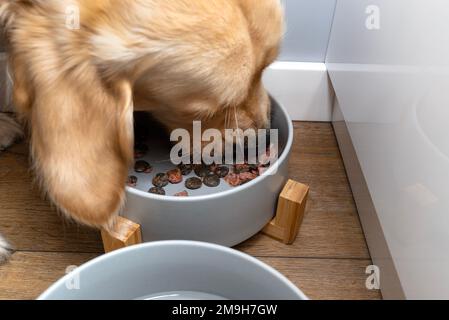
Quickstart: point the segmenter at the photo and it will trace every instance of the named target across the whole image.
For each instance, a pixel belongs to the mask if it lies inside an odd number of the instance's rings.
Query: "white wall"
[[[283,0],[287,22],[287,28],[282,53],[278,62],[269,68],[265,75],[265,83],[270,93],[286,107],[294,120],[313,121],[330,121],[332,108],[333,96],[332,88],[330,87],[326,68],[324,64],[331,28],[336,0]]]
[[[449,73],[449,0],[360,0],[352,1],[338,0],[327,60],[327,64],[339,104],[341,108],[390,251],[403,288],[407,298],[449,298]],[[369,5],[376,5],[379,10],[380,29],[369,30],[366,26],[367,15],[366,10]],[[377,252],[371,251],[374,261],[384,259]],[[364,222],[364,228],[368,230],[372,227]]]
[[[287,22],[287,31],[285,39],[284,46],[280,60],[285,61],[316,62],[324,62],[325,60],[336,0],[283,0]]]

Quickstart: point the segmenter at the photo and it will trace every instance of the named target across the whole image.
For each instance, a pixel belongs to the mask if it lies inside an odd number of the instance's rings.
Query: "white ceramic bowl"
[[[293,141],[293,129],[292,122],[285,109],[272,99],[272,129],[279,129],[279,157],[277,165],[272,168],[264,175],[247,184],[233,189],[223,183],[210,194],[210,188],[204,188],[199,191],[194,196],[185,198],[169,196],[159,196],[146,192],[149,188],[152,176],[138,178],[143,183],[139,189],[127,187],[127,203],[123,216],[141,225],[144,242],[166,240],[190,240],[210,242],[227,246],[233,246],[246,240],[261,230],[274,217],[278,197],[288,178],[288,163]],[[154,172],[162,172],[170,168],[170,164],[156,160],[169,158],[169,150],[158,150],[157,141],[151,145],[157,150],[151,150],[151,156],[157,159],[147,159],[155,166]],[[179,186],[170,186],[169,195],[186,188]],[[175,191],[175,187],[182,188]]]
[[[218,299],[243,300],[307,300],[306,296],[288,280],[277,271],[256,259],[235,250],[212,244],[188,241],[164,241],[144,244],[127,248],[110,253],[93,260],[82,266],[60,280],[38,298],[42,300],[64,300],[68,299],[99,300],[110,299],[114,300],[147,299],[174,300],[179,299],[195,300]]]

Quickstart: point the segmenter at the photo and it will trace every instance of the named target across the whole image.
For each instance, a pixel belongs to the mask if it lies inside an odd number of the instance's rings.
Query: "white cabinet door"
[[[449,0],[338,0],[327,58],[327,64],[335,91],[376,210],[384,234],[403,288],[407,298],[449,298]]]

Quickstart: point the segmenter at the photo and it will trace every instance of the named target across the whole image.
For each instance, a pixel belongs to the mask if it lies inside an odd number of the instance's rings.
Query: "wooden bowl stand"
[[[265,234],[288,245],[293,244],[296,238],[303,220],[305,213],[306,204],[309,192],[309,187],[293,180],[289,180],[286,184],[279,197],[276,214],[275,218],[261,231]],[[126,247],[142,243],[141,229],[140,225],[119,216],[112,230],[102,230],[101,232],[105,253]]]

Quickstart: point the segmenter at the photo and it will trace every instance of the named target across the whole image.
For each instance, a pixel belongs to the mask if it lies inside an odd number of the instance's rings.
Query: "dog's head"
[[[193,121],[201,121],[203,129],[212,128],[222,130],[229,128],[250,129],[267,128],[270,124],[270,98],[262,82],[263,71],[278,57],[284,30],[283,10],[279,0],[239,0],[237,1],[216,1],[205,4],[200,1],[192,3],[191,14],[200,9],[194,6],[206,6],[203,19],[208,22],[203,25],[198,21],[191,21],[182,15],[178,16],[178,21],[187,21],[190,25],[182,27],[187,31],[180,35],[173,47],[156,55],[148,56],[147,62],[139,65],[135,83],[135,107],[151,111],[155,117],[172,130],[179,128],[191,129]],[[153,46],[162,47],[161,43],[152,41],[153,36],[148,37]]]
[[[234,76],[247,84],[242,83],[241,87],[248,89],[241,96],[242,100],[236,103],[233,110],[232,106],[227,106],[231,115],[227,120],[221,121],[224,126],[229,126],[232,128],[238,127],[242,129],[255,128],[266,128],[270,126],[270,101],[269,96],[263,84],[262,79],[263,74],[266,68],[273,63],[279,53],[284,31],[284,23],[282,7],[279,0],[266,0],[258,1],[244,0],[239,2],[248,26],[248,32],[250,36],[251,50],[250,48],[251,56],[248,63],[252,66],[249,78],[241,77],[237,72]]]

